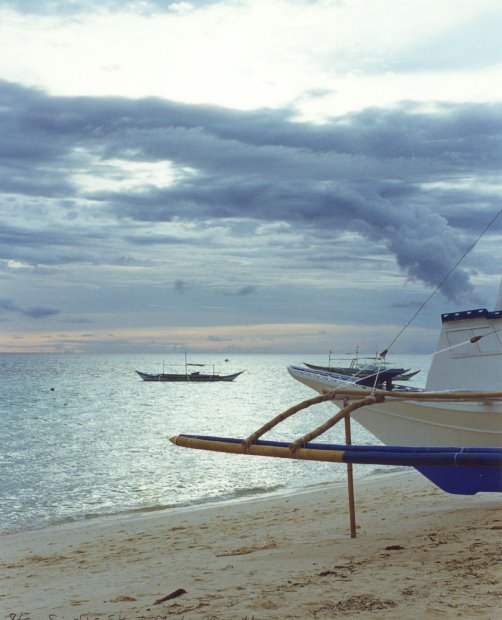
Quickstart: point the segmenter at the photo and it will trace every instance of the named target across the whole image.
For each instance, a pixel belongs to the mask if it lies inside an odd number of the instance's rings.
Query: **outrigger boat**
[[[379,366],[375,364],[371,364],[367,365],[363,364],[357,367],[347,367],[325,366],[315,365],[311,363],[304,362],[304,365],[309,368],[316,370],[322,370],[328,372],[333,372],[337,374],[342,374],[359,378],[373,375],[378,372],[390,371],[395,375],[393,379],[400,381],[408,381],[420,372],[420,370],[412,371],[409,369],[389,367]]]
[[[441,331],[424,390],[391,383],[382,392],[385,401],[366,406],[353,413],[354,419],[387,445],[459,446],[502,447],[502,308],[502,283],[496,310],[479,309],[443,314]],[[339,407],[347,400],[352,401],[379,391],[368,385],[372,377],[365,378],[365,386],[354,377],[296,366],[289,366],[288,371],[292,377],[320,393],[333,392],[333,403]]]
[[[408,381],[419,373],[420,369],[412,371],[411,368],[397,368],[391,367],[383,358],[368,358],[368,362],[361,361],[358,357],[350,359],[350,366],[332,366],[330,358],[328,366],[317,365],[310,363],[304,362],[305,366],[314,370],[318,370],[362,378],[370,376],[378,372],[390,372],[394,375],[393,379],[397,381]]]
[[[502,284],[496,310],[479,309],[442,315],[442,327],[434,359],[429,371],[425,389],[394,385],[391,376],[383,388],[379,373],[363,379],[305,367],[291,366],[287,368],[292,377],[317,391],[319,395],[295,406],[280,414],[248,437],[241,439],[209,436],[181,435],[170,439],[178,446],[238,454],[346,463],[364,463],[388,465],[404,465],[413,467],[446,492],[460,494],[474,494],[478,492],[502,492]],[[260,440],[261,436],[284,419],[314,404],[331,400],[340,410],[336,415],[313,431],[291,443]],[[341,420],[349,421],[351,416],[387,445],[381,446],[364,446],[321,444],[311,442]],[[346,444],[351,444],[349,431]]]
[[[211,382],[224,381],[228,382],[232,381],[245,371],[242,371],[228,375],[220,375],[215,373],[211,374],[203,373],[196,371],[183,374],[169,373],[150,374],[138,371],[135,372],[145,381],[178,382]]]
[[[135,370],[143,381],[156,382],[230,382],[246,371],[240,371],[232,374],[222,375],[214,372],[214,367],[212,373],[205,373],[198,371],[189,371],[189,366],[203,367],[205,364],[187,362],[187,358],[185,353],[185,373],[165,373],[163,368],[163,373],[151,374]]]

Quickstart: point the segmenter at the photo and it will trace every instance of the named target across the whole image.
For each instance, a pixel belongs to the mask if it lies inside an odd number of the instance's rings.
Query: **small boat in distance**
[[[143,372],[136,370],[136,372],[144,381],[167,382],[222,382],[220,381],[230,382],[246,371],[240,371],[232,374],[222,375],[214,372],[214,366],[212,373],[205,373],[198,371],[189,371],[188,366],[194,366],[203,367],[205,364],[195,363],[188,363],[185,353],[185,373],[167,373],[163,370],[161,373],[153,374]]]
[[[228,375],[211,374],[203,373],[197,371],[184,374],[168,373],[150,374],[136,371],[139,376],[145,381],[182,382],[209,382],[224,381],[228,382],[232,381],[237,377],[245,371],[243,371]]]

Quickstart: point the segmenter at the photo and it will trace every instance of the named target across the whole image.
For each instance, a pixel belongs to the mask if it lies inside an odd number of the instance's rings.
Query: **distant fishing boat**
[[[189,366],[203,367],[205,364],[187,362],[186,353],[185,356],[185,373],[165,373],[164,370],[160,373],[155,374],[147,373],[136,370],[136,373],[140,376],[143,381],[154,382],[231,382],[244,372],[244,370],[231,374],[222,375],[214,372],[214,366],[212,373],[205,373],[198,371],[189,371]]]
[[[168,373],[150,374],[138,371],[135,372],[145,381],[170,382],[211,382],[224,381],[231,382],[245,371],[242,371],[228,375],[208,374],[197,372],[192,372],[185,374]]]

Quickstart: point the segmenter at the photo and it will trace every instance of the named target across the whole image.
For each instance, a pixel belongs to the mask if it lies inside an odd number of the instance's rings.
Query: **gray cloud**
[[[186,282],[180,279],[177,279],[174,284],[174,290],[179,293],[185,293],[190,287]]]
[[[37,319],[52,316],[59,314],[62,310],[40,306],[25,308],[21,307],[11,299],[0,298],[0,313],[5,312],[9,312]]]
[[[67,0],[63,3],[59,0],[1,0],[0,7],[6,7],[22,13],[42,15],[74,15],[82,13],[93,13],[97,10],[104,10],[112,12],[121,11],[128,11],[146,15],[151,13],[168,12],[176,9],[176,4],[180,6],[181,2],[160,0]],[[218,0],[190,0],[187,4],[197,7],[201,7],[216,4]]]
[[[21,313],[32,318],[44,318],[55,315],[60,314],[61,310],[39,306],[33,307],[21,310]]]
[[[254,293],[257,287],[250,285],[246,286],[244,286],[239,289],[236,294],[240,296],[245,296]]]
[[[231,338],[221,337],[222,336],[209,335],[207,338],[208,341],[217,343],[222,342],[232,342],[232,340]]]
[[[52,97],[40,91],[0,81],[0,130],[5,137],[0,144],[0,191],[5,196],[35,197],[42,206],[56,203],[66,219],[58,231],[19,223],[0,225],[1,247],[0,256],[36,264],[104,261],[103,240],[113,236],[113,243],[106,245],[106,261],[111,263],[136,262],[134,256],[124,256],[125,245],[143,247],[149,244],[193,244],[198,241],[173,236],[144,234],[132,229],[162,222],[210,222],[251,220],[264,223],[287,223],[306,238],[329,238],[332,242],[348,231],[362,236],[375,248],[383,244],[409,279],[436,286],[499,207],[497,193],[486,190],[502,168],[502,104],[438,104],[432,112],[407,101],[390,109],[371,109],[335,118],[323,126],[295,122],[292,109],[243,112],[202,105],[190,105],[150,98],[137,100],[91,97]],[[106,179],[108,162],[115,160],[149,163],[167,161],[180,173],[175,184],[145,184],[132,190],[94,190],[81,188],[73,179],[84,171],[89,178]],[[468,273],[460,267],[441,289],[451,299],[471,289]],[[80,231],[77,214],[86,214],[89,226]],[[106,230],[100,223],[104,217],[110,222]],[[468,187],[460,182],[469,177]]]
[[[245,285],[235,290],[231,290],[223,291],[221,294],[228,296],[233,296],[242,297],[250,295],[256,291],[256,287],[252,285]]]

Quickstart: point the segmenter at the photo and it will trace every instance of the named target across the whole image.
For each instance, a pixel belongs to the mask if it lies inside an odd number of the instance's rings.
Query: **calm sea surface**
[[[190,361],[205,362],[209,370],[228,374],[241,370],[247,370],[232,383],[144,383],[135,373],[136,369],[148,372],[184,372],[184,356],[134,355],[108,355],[0,354],[0,529],[2,533],[44,527],[51,524],[158,510],[167,510],[283,491],[345,479],[344,465],[219,454],[178,448],[169,442],[168,437],[182,433],[245,437],[274,416],[300,401],[315,395],[313,391],[292,379],[286,371],[287,365],[308,361],[323,364],[328,362],[320,356],[262,355],[234,355],[226,363],[223,355],[192,355]],[[336,412],[332,404],[322,404],[300,412],[269,433],[266,438],[292,440],[315,428]],[[402,356],[393,360],[394,365],[423,369],[412,385],[423,385],[430,360],[428,356]],[[353,422],[353,443],[378,443],[361,427]],[[338,424],[319,440],[344,444],[343,427]],[[376,470],[375,466],[355,466],[355,476],[367,476]]]

